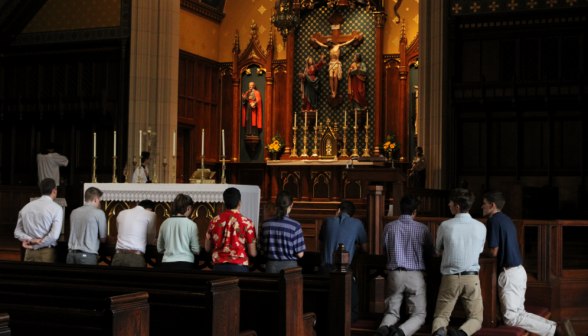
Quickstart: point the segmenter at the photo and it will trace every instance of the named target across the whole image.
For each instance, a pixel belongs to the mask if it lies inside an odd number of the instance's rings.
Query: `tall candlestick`
[[[139,147],[139,156],[141,156],[142,150],[142,131],[140,130]]]
[[[114,155],[112,156],[116,156],[116,131],[114,131]]]
[[[222,130],[222,155],[224,158],[225,154],[225,133],[223,128]]]
[[[96,157],[96,133],[94,133],[94,140],[93,153],[94,155],[92,156]]]
[[[204,143],[205,131],[206,130],[202,129],[202,145],[201,156],[204,156]]]
[[[173,156],[176,156],[176,131],[174,131],[173,134]]]

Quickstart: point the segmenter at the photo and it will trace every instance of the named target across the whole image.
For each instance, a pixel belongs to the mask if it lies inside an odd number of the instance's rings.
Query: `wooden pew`
[[[68,308],[60,307],[61,301],[56,298],[52,306],[37,305],[34,296],[27,293],[20,293],[18,303],[10,302],[12,299],[0,294],[0,311],[7,311],[11,318],[10,325],[13,332],[17,335],[36,335],[40,334],[61,335],[101,335],[123,336],[130,335],[149,336],[149,307],[147,293],[135,293],[105,298],[102,305],[93,309]]]
[[[151,309],[150,322],[152,335],[161,335],[193,329],[198,324],[198,335],[239,335],[239,309],[240,297],[237,278],[231,277],[217,277],[213,275],[201,276],[191,276],[187,274],[169,274],[155,270],[146,270],[124,269],[96,266],[85,266],[7,262],[1,262],[0,267],[0,283],[12,284],[14,287],[16,282],[24,282],[31,287],[36,283],[37,291],[48,292],[42,288],[51,288],[51,293],[74,296],[78,294],[109,292],[129,292],[139,290],[148,292]],[[243,335],[251,335],[256,334],[249,331]]]
[[[9,314],[4,313],[0,313],[0,336],[10,336],[11,334],[11,332],[9,327],[10,317],[9,319]]]

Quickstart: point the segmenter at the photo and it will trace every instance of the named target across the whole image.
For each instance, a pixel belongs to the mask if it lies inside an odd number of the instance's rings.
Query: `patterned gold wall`
[[[121,18],[121,0],[48,0],[46,3],[23,31],[23,33],[33,33],[85,29],[107,27],[115,27],[120,26]]]
[[[396,24],[394,21],[395,17],[394,10],[397,0],[385,0],[385,10],[388,16],[387,22],[385,26],[384,35],[384,54],[389,54],[398,53],[401,28],[401,23]],[[403,0],[399,9],[398,10],[401,19],[405,19],[407,39],[409,44],[416,38],[419,28],[419,0]]]
[[[223,38],[219,38],[220,26],[218,23],[212,21],[196,15],[184,10],[180,10],[180,49],[215,61],[219,61],[219,42],[226,39]],[[227,43],[232,43],[232,39],[230,40],[227,39]]]

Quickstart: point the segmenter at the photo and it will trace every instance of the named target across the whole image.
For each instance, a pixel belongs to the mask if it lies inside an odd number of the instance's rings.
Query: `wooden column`
[[[339,244],[338,248],[333,254],[333,263],[335,270],[330,272],[329,315],[329,335],[334,336],[351,336],[351,295],[352,273],[348,268],[350,261],[350,256],[348,251],[346,251],[344,244]]]
[[[368,226],[369,254],[381,254],[381,239],[380,234],[383,225],[382,218],[385,204],[384,203],[384,186],[380,185],[369,185],[368,188],[367,202],[368,200]]]
[[[293,118],[293,95],[294,73],[294,29],[291,29],[287,39],[287,50],[286,71],[287,81],[286,85],[287,89],[286,104],[286,113],[283,119],[282,128],[284,138],[285,136],[286,147],[281,159],[289,158],[293,144],[292,134]]]
[[[241,106],[240,101],[241,99],[241,95],[239,91],[240,73],[238,67],[238,59],[240,51],[239,42],[239,34],[238,29],[235,34],[234,46],[232,51],[233,53],[233,71],[232,75],[233,89],[233,111],[232,138],[231,161],[238,162],[240,155],[239,156],[240,132],[241,129],[240,124],[240,110]]]
[[[385,25],[387,16],[385,12],[374,12],[374,18],[376,29],[376,53],[375,76],[375,100],[374,123],[374,146],[373,155],[378,156],[381,154],[379,146],[383,139],[382,136],[383,133],[382,128],[383,124],[382,119],[383,114],[385,113],[383,100],[385,87],[383,79],[384,66],[383,49],[384,25]]]
[[[273,27],[270,31],[270,36],[267,48],[266,80],[265,97],[265,121],[263,125],[265,131],[264,142],[262,146],[269,144],[272,138],[274,131],[272,127],[273,111],[273,93],[274,89],[273,85],[274,81],[273,75],[272,64],[274,50],[273,49]],[[269,159],[269,150],[264,150],[266,163]]]

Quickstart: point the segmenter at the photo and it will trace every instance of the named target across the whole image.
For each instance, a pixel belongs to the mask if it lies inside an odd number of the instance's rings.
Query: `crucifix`
[[[328,104],[335,108],[339,106],[343,101],[342,97],[338,95],[338,82],[342,77],[342,65],[339,59],[340,53],[340,47],[351,44],[355,47],[359,46],[363,40],[363,35],[358,31],[354,31],[349,35],[341,35],[341,26],[346,19],[336,11],[329,19],[332,31],[332,35],[328,36],[323,36],[319,33],[315,33],[311,38],[309,42],[313,48],[317,49],[322,48],[328,48],[330,60],[329,65],[329,80],[331,89],[331,93],[328,99]]]

